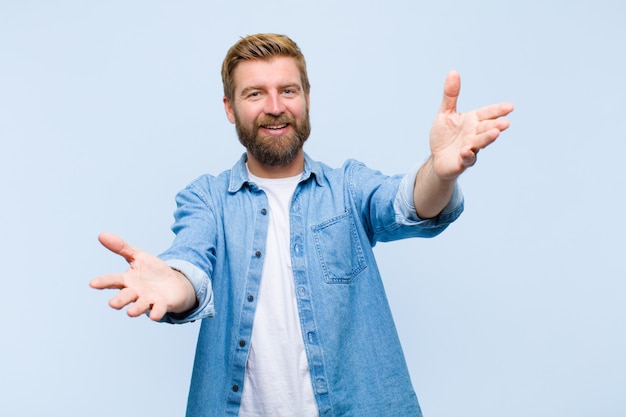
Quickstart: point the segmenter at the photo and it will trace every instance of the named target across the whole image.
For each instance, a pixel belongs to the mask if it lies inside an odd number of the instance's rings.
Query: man
[[[302,149],[309,135],[309,84],[304,57],[295,43],[283,35],[261,34],[240,39],[228,52],[222,67],[225,111],[247,151],[232,169],[217,176],[203,175],[178,194],[173,230],[176,236],[172,246],[157,258],[133,247],[114,235],[100,234],[101,244],[128,260],[130,267],[125,273],[105,275],[91,281],[92,288],[116,288],[121,290],[109,303],[118,310],[128,305],[128,314],[132,317],[147,313],[152,320],[179,323],[202,319],[188,403],[187,416],[421,416],[420,408],[411,383],[372,250],[375,242],[437,235],[461,214],[464,203],[455,179],[476,161],[477,152],[494,141],[510,124],[504,117],[514,109],[506,102],[463,114],[455,113],[460,84],[458,73],[451,72],[445,81],[443,102],[430,134],[431,155],[418,171],[391,178],[351,160],[336,170],[311,159]]]

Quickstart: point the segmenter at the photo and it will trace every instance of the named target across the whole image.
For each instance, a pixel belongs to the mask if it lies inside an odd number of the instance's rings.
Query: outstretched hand
[[[128,244],[118,236],[102,232],[98,237],[101,244],[111,251],[123,257],[131,265],[125,273],[104,275],[90,281],[90,287],[98,289],[120,289],[119,293],[109,300],[109,304],[112,308],[121,309],[130,304],[127,311],[129,316],[134,317],[141,315],[149,311],[149,316],[152,320],[159,321],[167,312],[181,313],[189,310],[194,307],[196,300],[195,292],[189,280],[181,273],[171,268],[162,260]]]
[[[491,105],[465,113],[457,113],[457,102],[460,91],[460,77],[457,72],[451,71],[445,80],[443,100],[430,132],[430,143],[434,172],[442,179],[455,179],[469,167],[475,164],[478,151],[486,147],[495,141],[502,131],[509,127],[509,121],[503,117],[512,112],[514,108],[511,103],[503,103]]]

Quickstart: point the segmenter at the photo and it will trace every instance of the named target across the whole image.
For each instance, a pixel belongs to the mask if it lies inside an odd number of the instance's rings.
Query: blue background
[[[428,131],[440,101],[445,74],[453,68],[462,73],[460,112],[503,100],[516,104],[509,131],[480,155],[478,164],[462,177],[467,212],[446,233],[432,240],[414,240],[378,245],[376,250],[414,384],[426,417],[626,416],[626,291],[624,195],[626,140],[624,125],[626,5],[619,1],[369,1],[100,1],[0,1],[0,219],[1,286],[0,291],[0,416],[180,416],[184,412],[198,325],[165,326],[107,308],[111,293],[88,288],[91,277],[125,270],[125,262],[103,249],[95,238],[100,231],[116,232],[135,245],[156,254],[169,246],[175,193],[199,174],[227,170],[243,151],[224,115],[219,69],[226,51],[239,37],[258,32],[286,33],[299,43],[310,66],[313,133],[305,148],[312,157],[336,166],[353,157],[389,174],[402,172],[428,158]]]

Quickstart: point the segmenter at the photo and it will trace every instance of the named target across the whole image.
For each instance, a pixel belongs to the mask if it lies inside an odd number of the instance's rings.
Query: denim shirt
[[[315,396],[320,416],[366,416],[385,417],[422,416],[411,382],[372,248],[378,242],[413,237],[432,237],[443,231],[463,211],[463,199],[458,187],[447,207],[434,219],[422,220],[417,217],[413,204],[413,186],[417,169],[404,176],[386,176],[350,159],[340,168],[334,169],[305,156],[305,168],[290,205],[290,251],[299,317]],[[171,266],[187,275],[196,290],[198,307],[184,316],[168,314],[163,321],[179,323],[202,319],[187,407],[187,417],[237,416],[242,393],[247,359],[263,263],[268,223],[268,201],[264,192],[248,179],[244,155],[233,168],[217,176],[205,175],[197,179],[178,194],[173,229],[176,236],[172,246],[160,256]]]

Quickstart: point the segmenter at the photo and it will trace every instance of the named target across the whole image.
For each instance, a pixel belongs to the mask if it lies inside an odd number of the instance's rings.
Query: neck
[[[265,165],[255,158],[249,153],[247,153],[247,163],[249,171],[255,176],[263,178],[284,178],[296,176],[302,173],[304,169],[304,153],[301,149],[295,159],[289,163],[284,165],[272,166]]]

